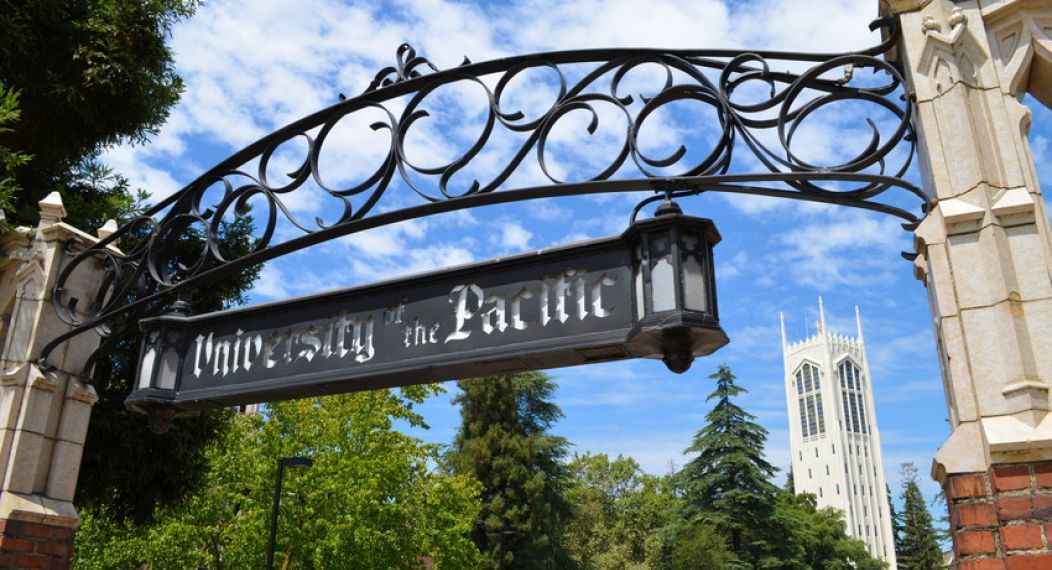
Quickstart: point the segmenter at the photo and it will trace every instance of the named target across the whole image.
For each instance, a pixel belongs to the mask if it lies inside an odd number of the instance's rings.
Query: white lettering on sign
[[[509,298],[500,295],[486,294],[482,288],[475,284],[459,285],[450,292],[449,300],[454,306],[454,330],[445,337],[444,343],[466,339],[476,330],[488,335],[505,332],[509,328],[516,330],[526,330],[531,323],[523,318],[523,305],[535,298],[539,316],[539,325],[545,327],[554,321],[565,323],[572,319],[583,320],[590,316],[605,318],[611,314],[614,308],[603,306],[602,288],[615,285],[616,279],[603,274],[590,283],[586,279],[587,271],[576,269],[567,269],[557,275],[544,277],[537,292],[525,286]],[[405,345],[410,347],[408,332]]]
[[[497,336],[534,327],[547,327],[570,322],[605,318],[613,314],[614,307],[604,305],[603,290],[616,284],[616,278],[603,274],[589,279],[587,270],[568,268],[556,275],[548,275],[535,282],[535,287],[523,286],[511,295],[488,292],[477,284],[467,283],[453,287],[448,296],[451,312],[445,326],[439,322],[423,322],[420,318],[407,315],[407,299],[373,314],[353,314],[343,311],[326,320],[299,324],[289,328],[247,334],[239,328],[234,334],[217,338],[213,332],[196,336],[192,350],[194,377],[225,377],[233,374],[327,361],[348,359],[359,364],[369,362],[376,354],[375,344],[376,322],[399,331],[395,343],[406,349],[431,345],[442,345],[467,339],[474,335]],[[445,335],[442,327],[450,329]]]
[[[344,358],[351,354],[355,362],[364,363],[373,358],[375,351],[373,343],[374,319],[371,315],[366,317],[349,317],[345,311],[320,326],[316,323],[311,323],[302,328],[291,328],[284,331],[275,331],[266,338],[259,334],[245,336],[239,328],[233,337],[215,339],[213,333],[195,337],[193,375],[199,378],[204,372],[214,376],[224,377],[242,370],[249,371],[258,366],[269,369],[282,365],[290,365],[301,360],[311,362],[316,358]]]

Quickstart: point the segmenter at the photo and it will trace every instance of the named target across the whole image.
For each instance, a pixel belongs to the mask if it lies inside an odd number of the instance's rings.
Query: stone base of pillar
[[[960,474],[948,477],[944,488],[949,508],[957,570],[1035,570],[1052,568],[1052,462],[995,465],[986,473]]]
[[[0,568],[26,569],[64,570],[69,568],[73,550],[73,530],[67,527],[57,526],[48,524],[15,520],[0,520]]]

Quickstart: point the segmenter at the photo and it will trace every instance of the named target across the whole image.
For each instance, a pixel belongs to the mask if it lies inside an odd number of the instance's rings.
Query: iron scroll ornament
[[[51,298],[59,317],[73,328],[45,345],[38,360],[44,366],[56,346],[93,328],[105,338],[80,375],[88,379],[97,356],[106,353],[142,316],[156,313],[186,290],[337,237],[416,218],[487,205],[584,194],[650,191],[674,198],[715,191],[769,196],[843,205],[886,213],[903,219],[906,230],[915,228],[920,216],[895,204],[893,195],[917,198],[922,215],[928,210],[926,194],[903,178],[915,153],[911,95],[899,70],[880,57],[896,46],[900,32],[894,19],[880,19],[869,26],[884,31],[884,42],[863,51],[839,54],[814,54],[764,51],[620,49],[564,51],[505,58],[440,70],[404,43],[397,51],[397,65],[383,69],[363,92],[277,130],[236,153],[93,246],[77,254],[61,271]],[[426,167],[409,160],[405,140],[428,114],[424,101],[438,89],[450,86],[471,86],[485,95],[480,132],[460,155],[440,166]],[[565,181],[551,164],[551,132],[571,113],[586,113],[590,135],[598,129],[601,105],[619,110],[626,124],[621,145],[594,176]],[[818,164],[801,158],[793,145],[803,122],[844,101],[867,106],[892,119],[882,128],[862,114],[869,141],[859,153],[836,164]],[[388,133],[389,146],[374,170],[355,183],[338,186],[327,183],[320,169],[323,148],[340,122],[367,112],[382,117],[368,126],[375,133]],[[662,109],[683,102],[708,108],[716,123],[686,126],[696,130],[709,129],[718,134],[708,153],[694,158],[684,145],[662,158],[648,155],[640,141],[641,128]],[[505,108],[509,91],[527,74],[546,74],[557,95],[550,105],[533,115]],[[83,301],[67,296],[66,284],[79,265],[90,261],[104,266],[107,275],[83,319],[76,314]],[[251,214],[261,225],[257,241],[248,253],[234,259],[219,247],[222,224]],[[518,145],[489,179],[461,181],[491,148],[499,132],[519,137]],[[336,206],[339,216],[335,221],[303,220],[289,203],[296,191],[307,192],[309,187]],[[626,94],[630,75],[641,68],[656,69],[664,80],[650,86],[651,96]],[[289,173],[274,177],[278,155],[299,144],[305,148]],[[378,208],[383,196],[398,186],[416,201],[398,209]],[[179,244],[192,233],[204,243],[195,259],[180,258]],[[736,148],[755,165],[754,172],[738,173],[730,171]],[[516,177],[531,169],[540,173],[542,184],[515,184]],[[733,95],[757,85],[763,88],[763,97],[744,102]],[[801,73],[774,71],[771,64],[810,65]],[[569,68],[587,69],[573,78]],[[870,80],[856,86],[862,71]],[[109,246],[125,244],[124,253]]]

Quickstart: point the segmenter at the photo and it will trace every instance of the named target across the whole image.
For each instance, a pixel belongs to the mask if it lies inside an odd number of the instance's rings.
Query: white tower
[[[888,562],[891,570],[895,570],[896,563],[879,436],[873,402],[869,369],[865,351],[859,312],[856,306],[857,339],[830,333],[826,327],[821,297],[819,301],[820,316],[817,331],[804,340],[792,343],[787,342],[783,316],[781,323],[786,394],[789,413],[793,472],[795,492],[815,494],[819,507],[833,507],[843,512],[848,535],[863,541],[872,555]]]

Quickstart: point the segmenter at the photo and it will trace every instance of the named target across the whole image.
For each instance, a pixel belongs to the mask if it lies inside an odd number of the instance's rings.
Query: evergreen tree
[[[68,214],[64,221],[90,233],[111,218],[122,224],[143,211],[145,194],[131,190],[127,180],[95,162],[100,152],[114,144],[129,142],[142,143],[162,125],[183,90],[166,39],[174,23],[194,13],[198,0],[26,0],[2,3],[0,10],[0,155],[0,211],[8,224],[35,225],[38,220],[37,202],[52,191],[60,191]],[[206,465],[202,449],[227,422],[222,413],[179,421],[166,436],[150,434],[145,418],[125,411],[123,403],[131,388],[139,342],[131,333],[96,363],[93,380],[100,399],[93,408],[78,485],[78,505],[88,507],[102,506],[119,515],[149,520],[157,505],[174,500],[197,483]],[[251,270],[194,292],[189,299],[195,313],[208,312],[238,304],[259,271]],[[220,247],[230,259],[252,249],[252,220],[246,217],[220,227]],[[184,244],[187,251],[200,251],[200,235],[190,235]],[[119,243],[124,252],[133,250],[136,243]],[[109,322],[117,330],[134,323]]]
[[[746,391],[734,383],[735,377],[725,364],[709,377],[716,380],[716,390],[707,397],[716,404],[706,416],[707,425],[698,432],[687,452],[698,454],[679,474],[685,498],[684,514],[688,520],[701,518],[713,525],[718,532],[728,537],[732,552],[745,563],[755,565],[770,555],[771,546],[768,541],[770,520],[779,490],[770,480],[776,469],[762,457],[768,431],[753,421],[755,417],[733,403],[731,399]]]
[[[563,462],[568,446],[566,439],[549,434],[549,429],[562,414],[558,406],[550,401],[556,385],[544,374],[532,372],[507,376],[492,376],[457,382],[462,392],[453,400],[460,405],[462,422],[448,456],[448,464],[455,473],[470,475],[482,483],[482,509],[472,538],[481,551],[489,557],[494,567],[519,569],[566,568],[572,564],[558,538],[571,508],[565,497],[567,482],[567,467]]]
[[[901,557],[902,547],[902,515],[898,513],[893,500],[890,486],[886,484],[886,495],[889,507],[889,513],[892,530],[893,539],[896,558]]]
[[[795,486],[794,475],[791,465],[787,473],[787,477],[785,487],[786,492],[791,493],[795,493]]]
[[[917,469],[913,464],[908,462],[901,465],[903,491],[901,497],[903,501],[901,549],[897,552],[898,565],[901,570],[936,570],[944,567],[941,549],[939,548],[931,516],[927,509],[926,504],[917,482]]]

